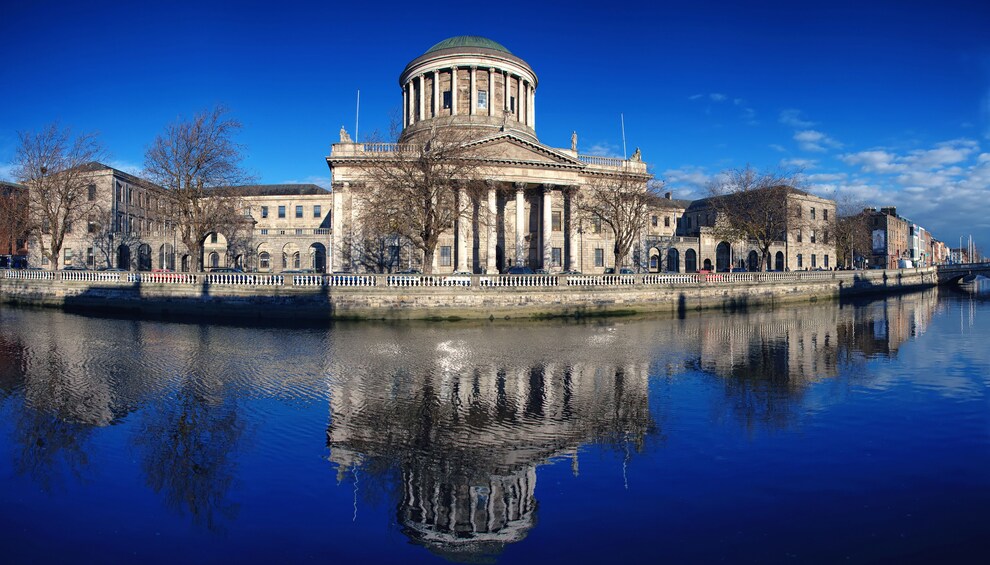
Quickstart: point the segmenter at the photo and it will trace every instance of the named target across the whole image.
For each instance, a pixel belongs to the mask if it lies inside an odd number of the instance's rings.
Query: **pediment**
[[[498,135],[476,141],[468,144],[472,152],[477,151],[477,155],[482,158],[506,162],[514,162],[522,164],[579,167],[585,167],[584,163],[571,156],[549,147],[520,138],[510,133],[503,133]]]

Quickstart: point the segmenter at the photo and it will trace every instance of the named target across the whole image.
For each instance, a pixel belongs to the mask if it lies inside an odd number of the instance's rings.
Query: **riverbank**
[[[912,269],[860,271],[812,271],[785,273],[643,274],[631,275],[326,275],[131,273],[74,271],[0,271],[0,300],[7,303],[81,311],[187,317],[302,320],[365,319],[474,319],[574,317],[714,309],[739,310],[758,305],[835,299],[846,296],[910,291],[937,285],[935,268]]]

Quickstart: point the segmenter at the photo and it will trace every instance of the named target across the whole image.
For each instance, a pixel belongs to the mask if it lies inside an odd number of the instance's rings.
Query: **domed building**
[[[551,271],[572,270],[598,272],[613,265],[613,242],[601,223],[581,219],[573,203],[583,187],[603,179],[620,177],[643,189],[650,177],[638,151],[629,159],[580,155],[575,133],[568,148],[556,148],[540,143],[536,128],[537,75],[526,61],[491,39],[475,36],[456,36],[437,43],[408,63],[399,75],[402,100],[401,131],[395,143],[353,141],[343,128],[327,159],[333,186],[333,240],[330,260],[333,271],[393,270],[415,268],[438,273],[452,272],[499,273],[517,265]],[[425,253],[402,237],[369,228],[369,208],[390,207],[387,199],[369,197],[380,189],[381,177],[371,171],[382,163],[412,162],[420,149],[438,144],[440,139],[460,149],[473,164],[472,175],[456,191],[456,212],[441,232],[430,267],[422,264]],[[646,262],[630,254],[629,260]]]

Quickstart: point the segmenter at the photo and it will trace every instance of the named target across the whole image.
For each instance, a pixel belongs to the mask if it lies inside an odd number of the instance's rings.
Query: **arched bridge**
[[[990,262],[982,263],[971,263],[944,265],[937,266],[938,280],[939,284],[946,284],[957,283],[964,279],[970,280],[977,275],[981,275],[990,278]]]

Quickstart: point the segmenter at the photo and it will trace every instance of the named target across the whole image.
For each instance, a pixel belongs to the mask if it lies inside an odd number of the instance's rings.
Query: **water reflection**
[[[386,501],[406,537],[435,553],[456,560],[487,560],[528,536],[538,521],[537,468],[550,462],[565,461],[577,475],[588,445],[602,446],[627,463],[664,445],[667,400],[650,395],[651,382],[698,378],[712,386],[712,413],[748,430],[788,428],[807,411],[807,395],[816,383],[840,378],[871,379],[870,373],[851,369],[875,359],[896,356],[905,342],[924,333],[942,304],[934,291],[857,304],[823,304],[731,315],[715,313],[671,319],[525,324],[339,324],[328,330],[280,330],[95,319],[57,313],[0,309],[0,401],[9,418],[14,469],[47,490],[84,481],[95,460],[107,460],[106,448],[94,440],[112,426],[121,426],[140,466],[142,481],[174,513],[207,530],[220,531],[238,520],[237,484],[244,471],[241,461],[255,429],[274,425],[275,413],[287,434],[314,423],[300,416],[311,405],[326,414],[325,445],[307,444],[307,454],[279,454],[288,457],[327,453],[337,481],[359,489],[362,497]],[[326,481],[326,475],[301,480]]]

